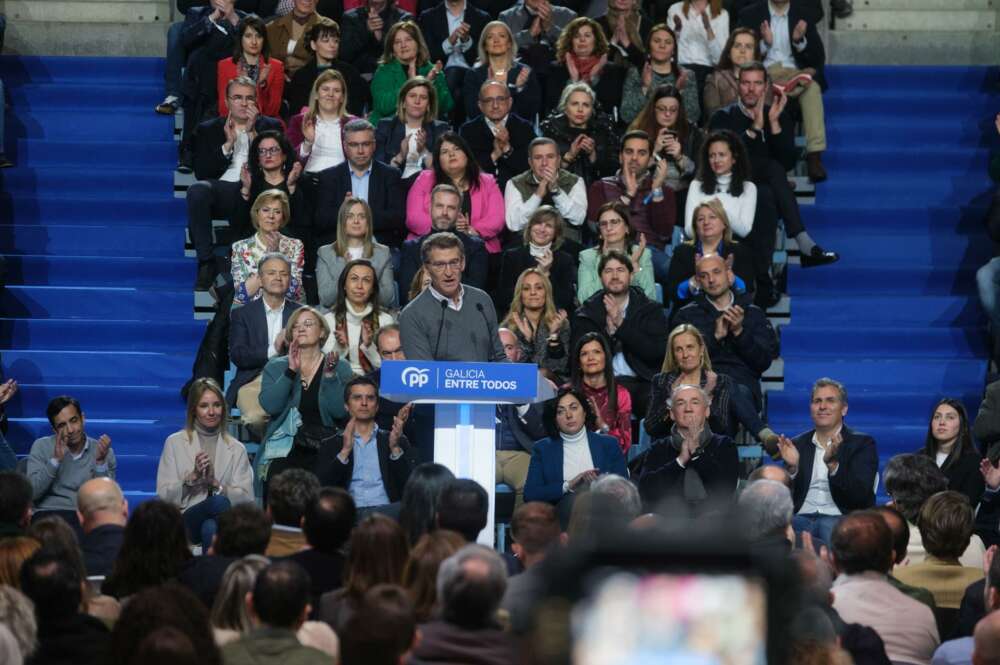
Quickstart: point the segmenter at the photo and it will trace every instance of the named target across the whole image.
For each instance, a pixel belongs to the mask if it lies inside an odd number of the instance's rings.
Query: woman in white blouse
[[[667,12],[667,24],[672,26],[678,38],[678,57],[680,66],[693,70],[697,78],[698,99],[702,100],[706,79],[720,59],[730,31],[729,13],[722,6],[722,0],[683,0],[672,5]]]
[[[399,91],[397,102],[397,111],[394,116],[381,119],[376,128],[376,159],[396,167],[401,171],[403,180],[409,183],[422,170],[432,168],[432,149],[439,137],[451,128],[447,123],[437,120],[438,108],[437,92],[433,84],[426,77],[418,76],[408,79]]]
[[[359,259],[367,259],[374,267],[379,285],[379,302],[382,307],[391,308],[396,306],[395,278],[388,247],[375,241],[373,235],[371,210],[366,201],[348,195],[338,211],[337,234],[335,242],[318,248],[316,274],[320,304],[329,309],[338,301],[340,276],[348,262]]]
[[[364,375],[380,367],[381,360],[376,343],[379,329],[394,322],[394,318],[379,306],[379,286],[374,266],[366,259],[356,259],[348,262],[340,274],[336,301],[331,310],[324,316],[332,332],[323,347],[323,353],[335,353],[337,357],[349,361],[354,375]]]
[[[689,188],[684,216],[685,234],[689,239],[694,237],[693,229],[694,211],[703,203],[713,198],[722,202],[733,234],[741,239],[746,238],[753,229],[757,202],[757,189],[751,179],[749,158],[740,139],[731,132],[724,130],[712,133],[705,141],[701,150],[698,175]]]
[[[289,124],[288,137],[296,151],[299,159],[303,162],[306,173],[314,173],[339,165],[345,161],[342,139],[342,127],[355,118],[347,113],[347,89],[345,81],[341,73],[333,69],[328,69],[320,74],[314,82],[308,110],[293,116]]]

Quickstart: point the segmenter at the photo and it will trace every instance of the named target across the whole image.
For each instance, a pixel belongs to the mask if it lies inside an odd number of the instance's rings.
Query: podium
[[[381,368],[380,396],[395,402],[431,403],[435,405],[434,442],[434,462],[447,466],[457,477],[475,480],[486,489],[489,497],[489,510],[487,526],[479,535],[477,542],[493,547],[495,537],[494,523],[495,501],[495,437],[497,404],[522,404],[550,399],[555,396],[551,384],[541,376],[536,365],[516,363],[480,363],[405,360],[401,361],[383,361]]]

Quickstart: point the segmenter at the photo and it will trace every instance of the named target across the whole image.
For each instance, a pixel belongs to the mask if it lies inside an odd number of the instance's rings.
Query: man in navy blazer
[[[318,174],[318,192],[314,224],[316,242],[318,246],[332,242],[336,239],[338,213],[343,200],[349,193],[366,201],[372,210],[372,228],[377,241],[395,249],[399,249],[406,232],[404,224],[405,197],[399,186],[401,174],[398,169],[374,160],[376,144],[374,127],[367,120],[359,119],[347,123],[343,130],[343,144],[346,161],[339,165],[322,171]]]
[[[815,428],[790,440],[783,436],[779,437],[779,453],[793,479],[793,498],[795,514],[792,525],[796,532],[806,531],[829,544],[834,527],[841,516],[852,511],[869,508],[875,505],[875,483],[878,467],[877,447],[873,438],[864,433],[851,430],[843,422],[848,410],[847,391],[840,382],[823,377],[813,384],[809,411]]]
[[[420,13],[418,17],[418,22],[427,43],[431,61],[442,63],[448,87],[456,101],[461,98],[465,74],[471,68],[478,58],[477,46],[483,29],[490,20],[490,16],[467,0],[445,0],[439,4]],[[455,103],[455,112],[464,117],[464,103]]]
[[[261,388],[261,373],[268,360],[273,357],[284,353],[284,330],[291,315],[301,305],[286,298],[291,278],[291,266],[287,257],[279,253],[269,253],[262,258],[258,265],[262,296],[232,311],[230,326],[230,356],[238,371],[227,389],[226,399],[230,406],[237,405],[240,409],[242,422],[259,433],[267,422],[267,414],[261,407],[258,400]]]
[[[460,134],[468,143],[478,164],[483,171],[493,174],[501,191],[505,190],[507,180],[529,169],[527,147],[536,136],[533,125],[512,112],[512,98],[507,86],[494,81],[488,81],[480,87],[478,104],[482,114],[461,125]]]

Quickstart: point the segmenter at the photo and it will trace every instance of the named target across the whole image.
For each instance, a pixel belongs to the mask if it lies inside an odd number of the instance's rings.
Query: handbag
[[[327,443],[336,438],[336,428],[320,425],[301,425],[296,432],[294,436],[294,447],[307,451],[314,452],[318,452]]]

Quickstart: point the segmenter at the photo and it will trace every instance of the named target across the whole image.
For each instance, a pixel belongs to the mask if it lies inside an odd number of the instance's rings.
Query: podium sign
[[[486,528],[479,534],[478,542],[490,546],[494,543],[496,405],[506,403],[522,404],[550,398],[554,395],[551,385],[542,378],[535,365],[516,363],[479,363],[416,361],[382,361],[380,393],[383,398],[398,402],[433,403],[435,407],[434,461],[447,467],[459,478],[468,478],[476,481],[486,489],[489,496],[489,514]]]

